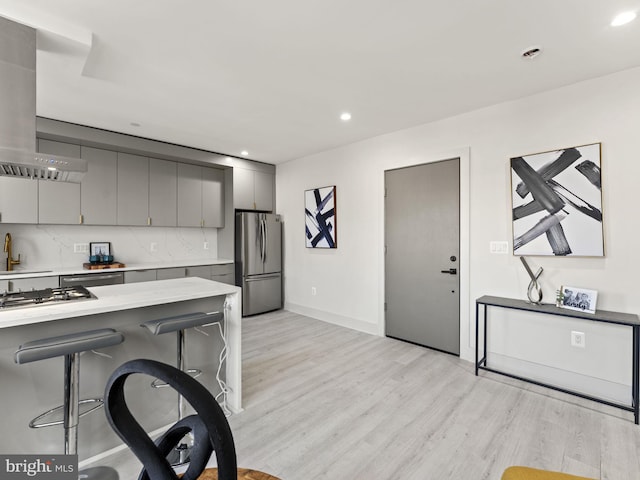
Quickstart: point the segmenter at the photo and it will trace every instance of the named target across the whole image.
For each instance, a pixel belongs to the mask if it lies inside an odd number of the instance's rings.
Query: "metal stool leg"
[[[79,404],[79,385],[80,353],[73,353],[75,354],[65,355],[64,388],[64,422],[65,444],[65,454],[77,454],[78,436]]]

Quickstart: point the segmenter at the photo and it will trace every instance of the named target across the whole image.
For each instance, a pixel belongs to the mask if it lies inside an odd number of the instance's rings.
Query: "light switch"
[[[490,253],[497,254],[507,254],[509,250],[509,243],[506,241],[490,241]]]

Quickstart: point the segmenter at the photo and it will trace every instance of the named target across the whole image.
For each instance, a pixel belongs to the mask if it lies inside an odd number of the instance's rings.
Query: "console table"
[[[594,314],[560,308],[550,304],[535,305],[522,300],[490,296],[482,296],[476,300],[475,376],[478,376],[478,371],[483,370],[503,375],[523,381],[545,387],[618,408],[627,411],[633,412],[635,424],[639,424],[640,418],[640,384],[638,377],[640,369],[640,320],[639,315],[599,310]],[[622,404],[542,382],[498,370],[487,366],[487,306],[574,318],[596,322],[615,324],[629,327],[632,335],[632,400],[631,405]],[[479,339],[479,324],[481,306],[482,307],[483,329],[483,341],[482,358],[480,358]]]

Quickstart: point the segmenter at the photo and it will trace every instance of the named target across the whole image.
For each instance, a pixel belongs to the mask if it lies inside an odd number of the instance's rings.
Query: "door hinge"
[[[386,256],[387,252],[387,245],[385,245],[384,248],[384,253]]]
[[[386,199],[387,195],[387,189],[385,186],[384,192],[384,196]]]
[[[387,302],[384,302],[384,310],[386,313],[387,309]]]

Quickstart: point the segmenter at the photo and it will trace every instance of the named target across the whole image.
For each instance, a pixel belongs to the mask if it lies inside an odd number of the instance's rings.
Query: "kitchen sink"
[[[50,273],[53,271],[51,270],[25,270],[15,269],[17,270],[8,271],[4,270],[0,270],[0,276],[7,276],[16,275],[29,274]]]

